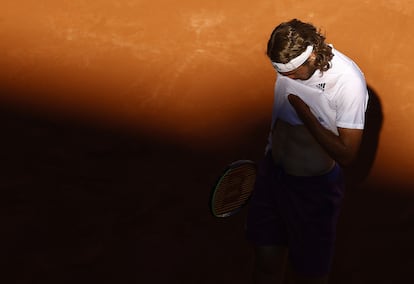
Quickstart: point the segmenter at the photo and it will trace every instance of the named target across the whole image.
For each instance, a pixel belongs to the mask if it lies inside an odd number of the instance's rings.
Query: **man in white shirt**
[[[364,126],[365,112],[368,100],[368,92],[363,74],[354,62],[325,42],[325,37],[312,25],[295,19],[281,24],[275,28],[268,42],[267,54],[278,74],[275,87],[271,129],[265,157],[259,166],[255,189],[251,200],[247,222],[247,237],[255,246],[255,264],[254,283],[282,283],[288,256],[295,283],[327,283],[332,261],[337,220],[344,191],[344,182],[341,167],[349,166],[355,158],[359,149]]]

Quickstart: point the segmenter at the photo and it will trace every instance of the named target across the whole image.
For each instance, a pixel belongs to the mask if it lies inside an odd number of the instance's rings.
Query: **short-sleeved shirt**
[[[294,125],[304,124],[299,118],[287,98],[289,94],[294,94],[300,97],[310,108],[312,112],[323,126],[338,135],[337,128],[364,129],[365,113],[368,101],[368,93],[365,79],[363,73],[355,63],[349,58],[332,47],[332,51],[334,56],[330,63],[332,68],[322,73],[318,70],[307,80],[294,80],[279,74],[275,83],[274,96],[274,102],[272,116],[272,129],[275,122],[278,118]],[[267,149],[271,148],[271,142],[270,140]]]

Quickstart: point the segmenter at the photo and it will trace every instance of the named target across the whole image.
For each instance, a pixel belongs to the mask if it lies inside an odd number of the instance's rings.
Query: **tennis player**
[[[327,283],[333,257],[336,226],[341,204],[344,194],[344,182],[342,168],[350,165],[357,155],[363,133],[365,113],[368,100],[367,86],[363,74],[354,62],[325,41],[325,37],[311,24],[294,19],[276,26],[268,41],[267,54],[277,72],[271,128],[265,157],[259,166],[254,192],[250,202],[247,220],[247,238],[255,247],[254,283],[282,283],[288,264],[293,272],[294,283]]]

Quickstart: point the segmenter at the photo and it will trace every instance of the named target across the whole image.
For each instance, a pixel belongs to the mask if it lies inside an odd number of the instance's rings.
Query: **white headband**
[[[272,62],[273,67],[279,72],[289,72],[294,70],[301,66],[309,57],[311,54],[313,50],[313,46],[309,45],[303,53],[289,61],[287,64]]]

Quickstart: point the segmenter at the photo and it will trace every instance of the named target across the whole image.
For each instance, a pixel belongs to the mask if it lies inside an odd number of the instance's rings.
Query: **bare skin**
[[[345,167],[350,165],[356,157],[362,137],[362,130],[352,129],[338,128],[339,136],[323,127],[312,113],[307,105],[295,94],[291,94],[288,98],[304,125],[293,126],[282,120],[277,120],[272,131],[273,140],[272,153],[275,163],[283,167],[288,174],[299,176],[314,176],[321,175],[330,171],[336,162]],[[254,278],[254,283],[260,284],[269,283],[284,283],[287,252],[287,247],[271,246],[259,247],[255,248],[256,262]],[[316,69],[313,63],[315,59],[315,54],[312,54],[308,60],[302,66],[291,72],[281,75],[286,76],[292,79],[306,80],[310,78]],[[301,284],[324,284],[328,283],[328,275],[316,278],[303,277],[293,272],[288,283]]]
[[[338,128],[338,136],[322,126],[317,119],[311,112],[309,108],[298,96],[291,94],[288,98],[290,102],[303,122],[306,128],[309,132],[331,158],[340,164],[344,167],[351,165],[357,155],[362,138],[363,130],[357,129]]]
[[[315,176],[324,174],[331,170],[335,163],[334,161],[314,138],[304,125],[293,126],[282,120],[276,120],[272,134],[272,142],[273,140],[272,151],[273,159],[276,164],[283,167],[286,173],[297,176]]]

